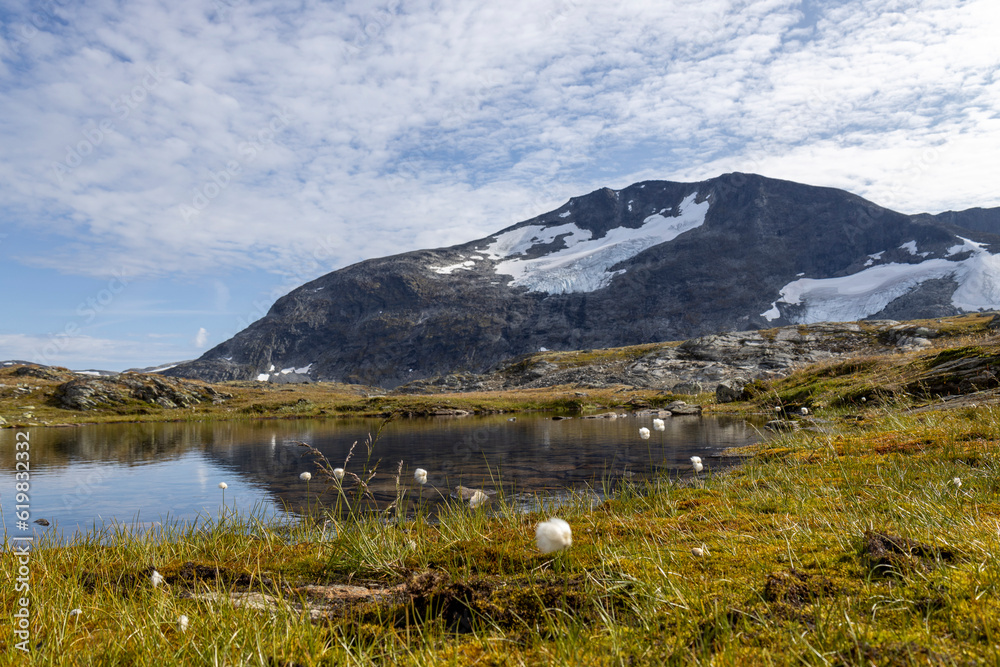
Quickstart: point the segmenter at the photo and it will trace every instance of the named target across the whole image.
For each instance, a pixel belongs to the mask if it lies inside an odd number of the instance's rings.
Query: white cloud
[[[197,333],[194,338],[193,342],[195,347],[200,349],[205,347],[208,341],[209,333],[204,327],[200,327]]]
[[[87,2],[59,2],[57,22],[27,4],[11,21],[2,46],[4,107],[0,112],[0,193],[9,219],[25,234],[37,229],[63,236],[66,244],[18,258],[24,263],[95,276],[114,265],[140,277],[261,267],[300,282],[363,258],[463,241],[486,235],[603,185],[619,187],[644,177],[696,180],[738,170],[845,188],[907,212],[998,205],[992,158],[1000,151],[998,53],[994,47],[1000,12],[993,0],[970,0],[963,3],[898,0],[877,5],[859,0],[806,7],[796,0],[606,3],[595,0],[516,0],[492,6],[467,0],[306,3],[292,12],[279,2]],[[39,24],[29,39],[20,28]],[[219,307],[229,299],[216,285]]]

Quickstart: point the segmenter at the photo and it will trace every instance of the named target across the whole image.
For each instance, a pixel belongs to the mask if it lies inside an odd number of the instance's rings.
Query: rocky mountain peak
[[[452,371],[482,372],[509,358],[534,351],[604,347],[691,338],[705,334],[825,321],[931,317],[1000,306],[1000,259],[990,251],[1000,243],[1000,209],[913,215],[889,211],[848,192],[733,172],[697,184],[647,180],[616,191],[605,187],[484,238],[455,246],[368,260],[323,276],[280,298],[263,318],[193,362],[170,369],[165,373],[211,380],[304,377],[393,386]]]

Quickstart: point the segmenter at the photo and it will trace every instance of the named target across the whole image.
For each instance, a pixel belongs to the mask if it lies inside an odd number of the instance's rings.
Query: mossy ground
[[[596,509],[583,502],[558,511],[573,527],[573,547],[552,557],[537,552],[532,531],[545,514],[517,514],[499,502],[485,510],[451,505],[432,522],[425,516],[365,516],[337,522],[328,514],[289,528],[231,515],[196,529],[177,527],[143,536],[96,534],[65,546],[47,545],[31,554],[33,664],[246,664],[279,665],[350,664],[921,664],[996,664],[1000,658],[1000,453],[1000,409],[991,406],[912,414],[890,405],[864,407],[860,420],[835,413],[814,420],[821,430],[791,432],[749,449],[747,463],[728,473],[624,487]],[[360,584],[385,595],[321,605],[304,592],[306,585]],[[236,602],[244,591],[264,593],[274,604],[258,608]],[[0,639],[8,664],[22,659],[8,633]],[[5,611],[16,607],[9,579],[1,597]],[[167,584],[153,589],[148,574],[155,565]],[[13,556],[5,552],[3,572],[15,572]],[[191,620],[186,632],[175,627],[181,613]]]

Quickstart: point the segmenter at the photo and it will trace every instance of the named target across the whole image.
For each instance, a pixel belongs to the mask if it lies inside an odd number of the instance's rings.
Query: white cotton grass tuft
[[[692,555],[699,558],[704,557],[708,550],[703,545],[700,547],[693,547],[691,550]]]
[[[333,476],[338,483],[343,480],[345,476],[345,472],[344,468],[337,468],[332,471]]]
[[[806,407],[801,407],[800,410],[800,414],[804,416],[810,415],[809,414],[809,409]]]
[[[166,580],[164,578],[155,568],[150,576],[150,581],[153,587],[156,588]]]
[[[77,608],[70,610],[69,615],[70,617],[74,617],[82,614],[82,610],[78,608]]]
[[[489,502],[489,496],[481,490],[476,490],[469,499],[469,503],[470,507],[474,509],[479,507]]]
[[[665,431],[665,423],[663,419],[656,418],[652,422],[654,430],[662,432]]]
[[[217,487],[223,490],[224,490],[228,488],[228,484],[225,482],[220,482]]]
[[[962,484],[962,481],[960,477],[957,477],[953,478],[952,483],[956,488],[961,488]]]
[[[183,633],[187,631],[189,624],[189,620],[187,616],[182,614],[178,617],[176,626],[178,632]]]
[[[572,546],[572,533],[570,525],[564,520],[557,518],[550,518],[550,519],[537,525],[536,530],[536,543],[539,550],[544,554],[549,554]]]
[[[310,481],[312,476],[310,472],[302,472],[299,476],[300,480],[305,482],[309,482]]]
[[[700,473],[704,468],[701,457],[696,456],[691,456],[690,460],[695,473]]]
[[[643,427],[639,429],[639,434],[640,438],[645,440],[650,438],[650,431],[647,427]]]
[[[426,470],[421,468],[414,469],[414,478],[416,482],[422,485],[427,483],[428,474]]]

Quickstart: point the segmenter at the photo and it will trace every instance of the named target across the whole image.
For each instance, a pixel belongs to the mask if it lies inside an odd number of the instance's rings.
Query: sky
[[[601,187],[622,188],[640,180],[698,181],[736,170],[848,190],[904,214],[1000,205],[1000,48],[1000,4],[993,0],[507,0],[118,0],[0,0],[0,357],[84,369],[124,370],[195,358],[265,314],[274,300],[304,282],[365,259],[479,239]]]

